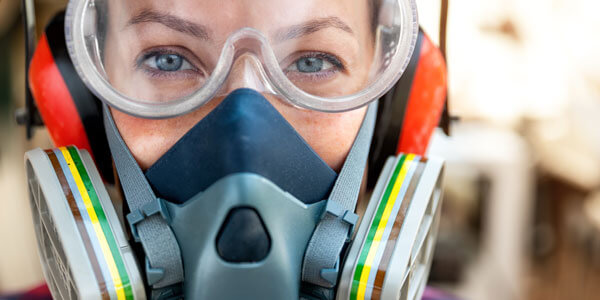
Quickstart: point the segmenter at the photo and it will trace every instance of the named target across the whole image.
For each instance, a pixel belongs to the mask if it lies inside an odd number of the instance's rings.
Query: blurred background
[[[429,284],[465,299],[600,299],[600,129],[600,6],[600,2],[591,0],[489,0],[483,1],[449,0],[447,35],[447,57],[449,72],[449,113],[458,120],[451,122],[451,135],[447,136],[440,131],[434,134],[429,153],[447,160],[442,222]],[[24,45],[19,0],[0,0],[0,142],[0,258],[0,295],[25,290],[39,285],[43,280],[39,263],[27,195],[23,165],[23,152],[34,147],[51,148],[50,140],[44,128],[36,128],[33,140],[26,141],[24,128],[16,126],[14,111],[24,105]],[[431,37],[439,43],[441,0],[418,0],[421,24]],[[38,32],[58,10],[64,9],[65,0],[35,0]]]

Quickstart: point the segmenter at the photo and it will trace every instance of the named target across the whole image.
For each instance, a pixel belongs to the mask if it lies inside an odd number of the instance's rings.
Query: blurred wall
[[[589,288],[599,272],[593,265],[594,247],[583,247],[597,243],[600,227],[593,229],[591,220],[585,221],[585,215],[598,216],[598,200],[588,200],[586,195],[597,195],[600,185],[600,88],[600,21],[597,16],[600,2],[591,0],[492,0],[484,1],[450,0],[448,32],[448,60],[450,91],[450,112],[461,120],[452,127],[452,137],[438,135],[431,153],[448,159],[448,192],[456,194],[477,193],[476,189],[469,191],[472,182],[484,178],[490,187],[483,198],[470,197],[472,203],[452,203],[452,197],[446,197],[445,204],[455,207],[482,207],[480,212],[482,241],[469,263],[465,279],[450,288],[466,299],[597,299],[598,291]],[[542,268],[534,264],[532,253],[539,250],[535,245],[546,244],[552,254]],[[541,228],[536,219],[545,214],[550,223]],[[575,240],[580,244],[567,245]]]
[[[20,1],[14,0],[0,0],[0,37],[2,48],[0,52],[0,73],[0,98],[0,175],[0,190],[3,196],[0,205],[0,294],[15,292],[31,288],[38,285],[43,281],[43,277],[37,253],[37,247],[35,239],[28,200],[23,163],[23,155],[26,150],[36,147],[48,148],[51,144],[49,139],[44,129],[38,129],[33,140],[26,141],[24,128],[17,126],[14,120],[14,112],[16,108],[24,106],[24,51],[23,30],[20,18]],[[36,1],[38,24],[38,35],[42,32],[44,26],[51,16],[67,2],[63,0]]]

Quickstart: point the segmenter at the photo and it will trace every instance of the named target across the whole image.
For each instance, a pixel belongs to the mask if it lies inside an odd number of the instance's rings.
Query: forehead
[[[355,31],[360,32],[367,29],[370,22],[370,2],[375,0],[271,0],[175,0],[171,1],[157,0],[107,0],[109,4],[108,16],[113,26],[126,26],[131,19],[145,12],[156,12],[170,15],[202,25],[219,34],[224,34],[243,27],[252,27],[266,32],[282,27],[289,26],[313,19],[335,17],[340,19]]]

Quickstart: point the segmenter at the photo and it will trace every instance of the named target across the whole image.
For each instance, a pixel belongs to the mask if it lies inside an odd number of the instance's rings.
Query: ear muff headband
[[[112,162],[102,120],[101,107],[100,101],[88,90],[75,71],[66,48],[64,33],[64,14],[62,13],[54,18],[47,27],[38,45],[30,65],[29,76],[29,82],[33,97],[55,147],[74,145],[80,148],[88,150],[92,155],[104,180],[112,183],[114,179],[112,168]]]

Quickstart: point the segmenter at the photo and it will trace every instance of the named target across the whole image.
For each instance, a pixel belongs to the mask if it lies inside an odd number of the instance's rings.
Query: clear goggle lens
[[[94,93],[109,104],[132,115],[153,118],[171,117],[192,111],[216,96],[226,94],[235,88],[246,87],[273,94],[296,106],[320,111],[337,112],[358,108],[381,96],[398,80],[408,63],[414,47],[418,27],[414,0],[335,0],[329,1],[307,0],[263,0],[259,1],[187,0],[162,1],[158,0],[123,1],[119,0],[71,0],[66,18],[66,37],[70,53],[79,74]]]

